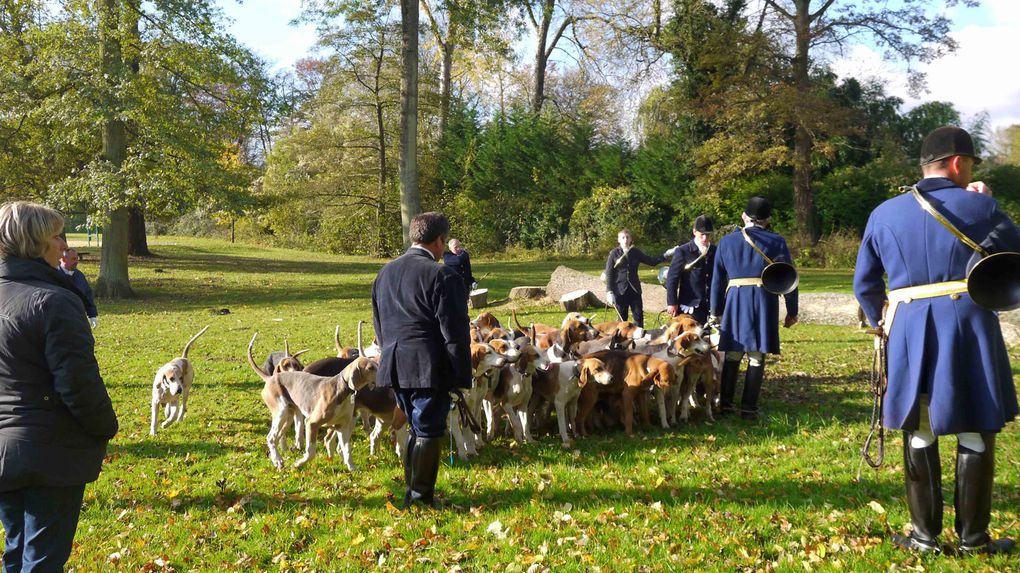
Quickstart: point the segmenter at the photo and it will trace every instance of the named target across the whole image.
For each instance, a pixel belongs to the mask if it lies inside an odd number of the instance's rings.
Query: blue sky
[[[920,68],[927,73],[929,92],[916,99],[907,94],[905,73],[902,66],[883,61],[880,54],[867,46],[857,46],[843,55],[832,59],[833,68],[842,75],[851,75],[862,79],[875,78],[886,82],[888,92],[903,97],[908,108],[924,101],[940,100],[952,102],[966,119],[984,111],[989,112],[993,126],[1002,127],[1020,122],[1020,76],[1012,59],[1020,50],[1020,0],[984,0],[978,9],[955,8],[951,15],[954,22],[954,36],[961,45],[957,52]],[[291,26],[290,22],[300,14],[301,0],[296,0],[217,0],[233,23],[228,28],[237,38],[271,63],[275,69],[287,68],[309,53],[315,42],[315,28],[309,25]]]

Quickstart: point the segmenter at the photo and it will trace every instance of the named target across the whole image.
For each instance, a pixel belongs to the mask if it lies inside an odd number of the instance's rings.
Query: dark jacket
[[[470,291],[471,286],[475,281],[472,273],[469,253],[463,249],[459,255],[448,251],[443,253],[443,262],[445,266],[455,271],[460,276],[464,283],[467,290]]]
[[[0,258],[0,492],[31,486],[72,486],[94,481],[98,477],[108,442],[118,431],[118,422],[94,355],[94,342],[80,295],[66,275],[41,261],[15,257]]]
[[[382,352],[377,377],[377,385],[381,387],[449,389],[471,387],[470,335],[466,293],[460,276],[449,268],[438,264],[427,251],[412,246],[405,254],[385,265],[380,271],[373,285],[372,296],[374,328]]]
[[[85,306],[86,315],[90,318],[96,317],[98,314],[97,308],[94,302],[94,296],[88,281],[84,275],[80,270],[76,269],[69,276],[61,267],[61,271],[70,278],[73,284],[82,295],[81,299]]]
[[[641,285],[638,275],[638,267],[640,263],[654,266],[664,261],[664,257],[660,256],[654,257],[644,254],[639,248],[632,246],[617,266],[616,262],[623,254],[622,248],[617,247],[610,251],[607,261],[605,271],[607,289],[615,295],[620,295],[626,293],[628,287],[636,293],[641,293]]]
[[[697,308],[709,302],[709,292],[716,249],[716,245],[709,245],[706,257],[699,259],[701,252],[693,240],[678,247],[673,256],[669,269],[665,286],[667,294],[667,305],[681,305]],[[694,261],[698,261],[688,270],[684,270],[686,266]]]

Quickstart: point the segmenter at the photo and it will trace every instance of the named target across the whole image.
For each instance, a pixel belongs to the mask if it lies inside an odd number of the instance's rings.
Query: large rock
[[[600,304],[606,305],[605,293],[606,289],[604,284],[598,277],[563,266],[559,266],[554,271],[546,288],[547,296],[557,301],[566,293],[581,289],[589,290]],[[646,317],[651,316],[666,308],[666,300],[665,289],[660,285],[642,283],[643,304]]]
[[[519,286],[511,288],[509,295],[509,299],[541,299],[546,297],[546,291],[545,287],[539,286]]]

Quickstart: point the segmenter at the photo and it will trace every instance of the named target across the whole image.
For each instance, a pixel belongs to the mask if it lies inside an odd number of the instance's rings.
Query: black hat
[[[753,196],[748,201],[745,212],[749,217],[760,220],[770,219],[772,208],[769,202],[766,198],[759,196]]]
[[[712,233],[714,230],[714,220],[709,216],[704,214],[697,217],[694,222],[694,231],[705,233]]]
[[[973,158],[975,166],[983,160],[975,154],[973,141],[969,133],[964,129],[954,126],[943,126],[932,131],[925,139],[921,148],[920,165],[924,165],[954,156],[959,155]]]

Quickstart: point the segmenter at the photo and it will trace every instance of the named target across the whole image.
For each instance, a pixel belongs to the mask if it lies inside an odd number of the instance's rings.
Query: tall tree
[[[792,158],[795,214],[801,234],[812,239],[817,237],[813,214],[813,202],[811,188],[812,150],[816,140],[805,117],[810,111],[812,99],[811,70],[816,61],[812,53],[826,47],[839,46],[866,38],[885,51],[888,58],[927,62],[955,49],[957,44],[949,35],[950,20],[942,12],[930,13],[930,0],[902,0],[896,4],[829,0],[765,0],[762,10],[784,42],[775,45],[789,45],[792,49],[788,52],[794,109],[794,146]],[[958,4],[972,6],[977,4],[976,0],[949,0],[936,6],[938,10]],[[914,73],[912,77],[915,86],[921,85],[924,77]]]
[[[457,52],[462,49],[472,49],[484,38],[491,42],[490,33],[500,24],[500,16],[504,14],[506,0],[421,0],[421,7],[425,13],[427,24],[439,52],[440,60],[440,107],[438,140],[443,141],[449,119],[453,89],[453,69]]]
[[[410,247],[409,226],[412,218],[421,212],[421,200],[418,182],[417,148],[418,108],[418,82],[419,8],[417,0],[401,0],[401,32],[402,36],[401,61],[400,120],[400,139],[399,156],[401,220],[404,246]]]

